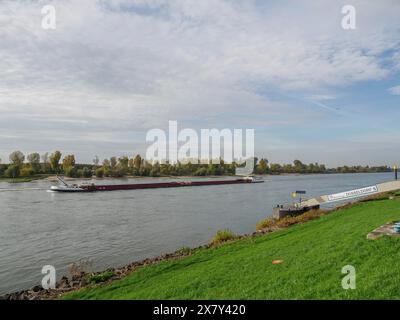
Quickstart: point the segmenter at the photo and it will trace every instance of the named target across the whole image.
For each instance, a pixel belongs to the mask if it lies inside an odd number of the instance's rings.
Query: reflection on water
[[[237,233],[246,233],[254,231],[257,221],[271,214],[274,205],[291,201],[291,192],[295,190],[307,190],[307,197],[349,190],[393,179],[391,172],[378,174],[356,174],[281,176],[267,176],[263,184],[249,184],[123,191],[96,193],[63,194],[46,192],[51,183],[45,181],[17,184],[0,183],[0,294],[26,288],[41,283],[41,267],[48,264],[56,266],[58,277],[67,273],[68,265],[82,258],[92,258],[94,267],[99,270],[111,266],[116,266],[175,250],[183,246],[196,246],[206,243],[218,229],[228,228]],[[121,179],[111,183],[127,183],[133,180]],[[168,179],[152,179],[152,181],[164,181]],[[148,179],[137,179],[141,182],[148,182]]]

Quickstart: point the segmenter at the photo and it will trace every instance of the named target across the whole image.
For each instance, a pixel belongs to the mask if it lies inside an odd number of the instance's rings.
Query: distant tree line
[[[258,161],[255,169],[255,173],[262,174],[287,174],[294,173],[298,174],[327,173],[357,173],[390,172],[392,169],[388,166],[363,166],[359,165],[355,166],[342,166],[335,168],[328,168],[323,164],[314,163],[306,164],[303,163],[299,160],[294,160],[293,164],[287,164],[269,163],[267,159],[262,159]]]
[[[36,175],[62,174],[71,177],[78,177],[89,178],[93,176],[100,177],[121,177],[130,175],[135,176],[149,176],[153,177],[164,176],[179,176],[190,175],[197,176],[220,175],[234,175],[236,166],[238,167],[237,163],[226,164],[222,159],[216,164],[212,163],[208,164],[179,163],[169,164],[151,163],[142,158],[140,155],[130,158],[126,156],[120,157],[112,157],[108,159],[104,159],[101,164],[97,156],[94,157],[93,164],[77,164],[73,154],[68,154],[63,157],[60,151],[39,155],[39,153],[32,153],[26,156],[20,151],[14,151],[9,156],[9,164],[2,164],[0,158],[0,177],[7,178],[32,177]],[[366,166],[344,166],[336,168],[326,168],[324,164],[313,163],[307,164],[303,164],[300,160],[296,160],[291,164],[287,164],[269,163],[267,159],[260,159],[254,158],[255,166],[254,173],[259,174],[288,174],[293,173],[300,174],[323,173],[347,173],[370,172],[386,172],[391,171],[391,167],[385,166],[372,167]]]
[[[63,157],[60,151],[56,151],[51,154],[46,153],[40,156],[37,152],[30,154],[26,157],[21,151],[15,151],[9,155],[9,164],[2,164],[0,159],[0,177],[10,178],[27,177],[31,177],[40,174],[61,174],[70,177],[80,177],[89,178],[93,176],[100,177],[121,177],[130,175],[135,176],[150,176],[154,177],[163,176],[176,176],[193,175],[197,176],[218,175],[231,175],[235,173],[236,163],[226,164],[221,160],[216,164],[212,163],[208,164],[177,163],[171,164],[150,163],[137,154],[133,159],[126,156],[120,157],[112,157],[108,159],[104,159],[101,164],[97,155],[93,160],[93,164],[77,164],[73,154],[68,154]]]

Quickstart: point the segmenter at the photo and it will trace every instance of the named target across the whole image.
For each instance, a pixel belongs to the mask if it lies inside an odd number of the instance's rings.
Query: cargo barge
[[[58,178],[63,185],[57,186],[52,186],[49,191],[58,192],[88,192],[105,191],[128,190],[146,189],[165,188],[187,187],[196,186],[219,185],[235,184],[254,183],[261,183],[265,181],[261,180],[252,177],[246,177],[238,179],[232,180],[224,180],[192,181],[179,181],[167,182],[145,183],[126,184],[106,185],[85,184],[79,185],[75,184],[69,185],[62,179],[59,176]]]

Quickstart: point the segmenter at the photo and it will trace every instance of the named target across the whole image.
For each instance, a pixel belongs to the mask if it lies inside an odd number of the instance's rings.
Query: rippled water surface
[[[138,190],[74,194],[45,192],[52,184],[46,180],[20,184],[0,183],[0,294],[30,287],[41,283],[41,268],[45,265],[52,265],[56,267],[58,277],[68,272],[68,265],[82,258],[92,258],[94,268],[100,270],[110,266],[117,266],[172,251],[183,246],[196,246],[206,243],[218,229],[228,228],[237,233],[246,233],[254,231],[257,221],[271,214],[273,206],[279,203],[288,202],[292,191],[302,189],[307,190],[307,197],[349,190],[393,179],[391,172],[377,174],[355,174],[284,176],[267,176],[262,184],[227,185],[147,190]],[[120,183],[158,181],[167,181],[167,179],[129,179],[108,181],[103,183]]]

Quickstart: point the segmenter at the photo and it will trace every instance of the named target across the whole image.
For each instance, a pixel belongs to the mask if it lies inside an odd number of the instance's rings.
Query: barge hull
[[[200,181],[178,182],[172,182],[150,183],[133,184],[111,185],[86,185],[78,186],[84,190],[84,192],[106,191],[127,190],[147,189],[164,188],[188,187],[193,186],[221,185],[231,184],[256,183],[260,183],[264,181],[254,181],[242,179],[235,180],[231,180],[209,181]]]

